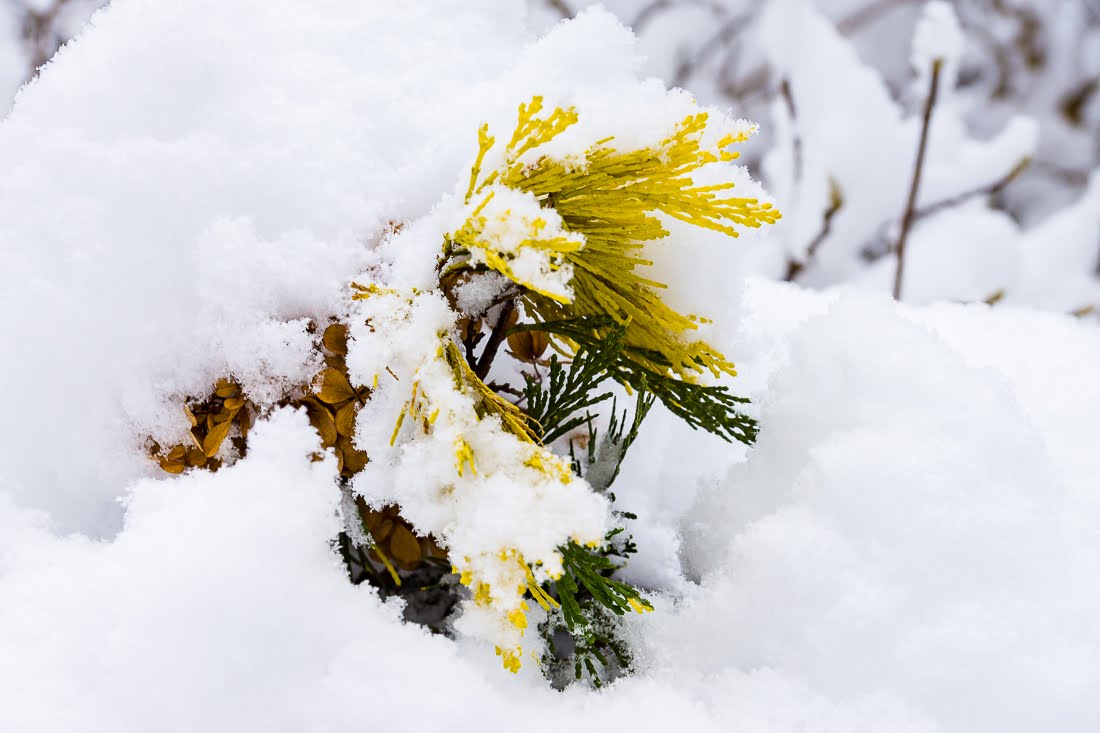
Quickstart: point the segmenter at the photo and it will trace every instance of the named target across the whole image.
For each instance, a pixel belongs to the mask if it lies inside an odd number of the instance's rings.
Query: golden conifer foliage
[[[625,341],[627,354],[646,370],[686,378],[705,370],[734,374],[733,364],[704,342],[688,340],[689,332],[698,329],[699,317],[677,313],[662,301],[657,291],[666,285],[644,276],[639,269],[653,264],[642,255],[646,243],[669,236],[658,214],[737,237],[739,227],[755,228],[778,221],[780,214],[770,203],[732,195],[733,181],[697,186],[691,176],[704,166],[733,161],[739,155],[725,148],[748,137],[744,134],[727,134],[709,148],[703,144],[709,116],[705,111],[685,118],[659,145],[635,150],[617,150],[608,137],[586,150],[583,161],[527,156],[578,121],[574,109],[556,109],[543,115],[542,98],[535,96],[529,104],[520,104],[517,127],[506,147],[503,165],[488,172],[481,168],[495,141],[484,125],[479,132],[479,153],[471,172],[466,201],[478,204],[465,224],[450,236],[445,248],[453,256],[479,248],[488,267],[514,279],[508,253],[494,251],[494,242],[480,238],[488,224],[479,217],[499,185],[533,195],[543,207],[555,210],[567,232],[583,235],[583,243],[560,233],[540,240],[537,220],[525,245],[549,252],[552,267],[572,266],[572,299],[523,283],[528,311],[544,322],[588,316],[611,316],[618,324],[629,324]]]

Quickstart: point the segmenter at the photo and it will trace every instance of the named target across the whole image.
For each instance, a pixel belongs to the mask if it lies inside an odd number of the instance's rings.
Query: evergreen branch
[[[625,409],[621,421],[618,420],[614,404],[608,431],[608,440],[610,445],[614,445],[617,451],[614,468],[607,482],[608,487],[614,482],[618,475],[627,452],[639,434],[641,424],[649,412],[655,402],[656,397],[653,393],[639,390],[636,403],[634,415],[629,430],[626,430],[626,413]],[[612,532],[608,538],[622,531],[622,527]]]
[[[607,379],[621,353],[626,329],[621,327],[612,330],[606,338],[599,342],[599,348],[585,347],[579,348],[568,370],[565,369],[556,355],[551,357],[546,388],[528,376],[524,394],[528,401],[528,414],[535,425],[541,444],[548,445],[588,421],[591,417],[576,415],[579,411],[589,408],[612,396],[610,392],[593,394],[601,382]]]
[[[728,441],[736,440],[746,444],[755,442],[758,430],[756,420],[740,411],[740,406],[749,403],[748,399],[730,394],[727,387],[699,385],[645,368],[640,362],[661,363],[659,355],[623,344],[616,359],[608,366],[608,374],[618,382],[638,391],[650,393],[660,400],[669,411],[681,418],[693,428],[701,428]],[[610,332],[624,328],[609,317],[582,317],[515,326],[512,331],[541,331],[559,336],[574,345],[579,355],[581,351],[600,352]]]
[[[632,610],[652,610],[652,605],[634,587],[608,577],[618,568],[608,557],[575,543],[559,547],[563,560],[563,574],[554,584],[566,624],[571,630],[586,624],[584,611],[578,597],[582,588],[598,604],[620,616]]]

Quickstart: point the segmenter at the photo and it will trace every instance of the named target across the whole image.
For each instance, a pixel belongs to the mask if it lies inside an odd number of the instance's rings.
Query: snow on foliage
[[[534,41],[519,8],[486,0],[393,6],[348,0],[157,3],[117,0],[27,88],[0,127],[0,297],[8,414],[0,481],[0,731],[313,730],[360,727],[385,714],[387,726],[412,729],[437,719],[458,730],[597,728],[790,731],[1093,730],[1100,720],[1093,682],[1100,674],[1096,476],[1100,475],[1100,331],[1086,322],[999,305],[907,307],[857,291],[813,293],[742,274],[780,248],[793,253],[828,200],[828,174],[854,199],[816,266],[869,288],[876,271],[858,267],[858,244],[886,222],[903,194],[901,145],[877,147],[876,134],[909,141],[915,129],[874,76],[811,9],[792,2],[793,22],[767,9],[757,32],[787,69],[800,106],[769,166],[791,158],[790,129],[800,129],[806,178],[775,187],[787,217],[745,262],[746,242],[670,221],[667,241],[645,243],[645,273],[670,286],[660,297],[671,309],[713,316],[698,332],[738,361],[737,387],[755,400],[762,430],[753,450],[690,429],[658,405],[615,484],[617,502],[639,516],[628,528],[643,549],[626,576],[647,588],[657,612],[627,618],[638,673],[602,690],[550,691],[534,663],[505,676],[485,643],[512,643],[499,619],[470,603],[454,641],[402,622],[400,605],[350,583],[331,541],[343,526],[336,464],[301,411],[277,410],[253,428],[246,457],[214,474],[197,470],[166,478],[146,454],[148,437],[170,444],[187,436],[179,401],[231,373],[251,397],[273,401],[321,368],[308,325],[336,315],[349,322],[348,374],[376,390],[357,418],[357,442],[372,458],[353,486],[374,502],[398,500],[416,525],[445,536],[471,575],[507,588],[527,583],[498,554],[508,547],[552,572],[563,536],[587,543],[607,531],[610,505],[578,480],[555,479],[552,457],[478,417],[469,393],[457,388],[440,335],[454,328],[455,313],[434,289],[442,241],[475,215],[463,196],[480,129],[512,130],[517,104],[536,94],[579,111],[577,124],[546,142],[555,159],[578,159],[611,134],[623,151],[654,145],[700,108],[689,94],[643,79],[633,36],[604,11],[589,11]],[[1088,260],[1083,226],[1100,218],[1096,178],[1077,204],[1029,231],[980,205],[939,213],[913,232],[913,299],[978,298],[991,281],[960,274],[956,290],[936,291],[930,272],[956,236],[974,244],[973,273],[1007,237],[1022,301],[1064,310],[1095,290],[1086,273],[1056,297],[1034,273],[1043,263],[1059,276]],[[579,298],[563,263],[526,243],[530,234],[581,243],[515,189],[488,184],[523,225],[515,230],[487,217],[476,258],[502,275],[459,295],[468,309],[486,308],[508,280],[537,282],[550,302]],[[950,105],[932,133],[965,153],[930,158],[929,190],[949,197],[1034,149],[1035,127],[1016,121],[988,141],[973,140]],[[749,129],[713,109],[716,141]],[[851,127],[856,105],[882,125]],[[807,61],[779,52],[793,37]],[[842,74],[847,85],[822,87],[823,74]],[[746,173],[735,172],[737,191],[754,191]],[[416,407],[426,392],[438,414]]]

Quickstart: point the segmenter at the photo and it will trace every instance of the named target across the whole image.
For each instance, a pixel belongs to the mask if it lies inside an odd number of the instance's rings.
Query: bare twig
[[[27,43],[31,54],[30,65],[27,76],[28,79],[32,78],[39,68],[46,64],[60,46],[64,43],[65,39],[55,28],[57,18],[70,0],[55,0],[47,7],[39,11],[24,4],[22,23],[22,36]]]
[[[1002,301],[1006,295],[1006,291],[1002,288],[996,290],[984,298],[982,302],[989,306],[993,306]]]
[[[744,102],[755,95],[767,92],[769,85],[769,71],[767,67],[761,66],[748,73],[740,80],[727,78],[724,73],[720,79],[722,92],[733,100]]]
[[[780,84],[780,93],[785,102],[792,126],[792,149],[794,182],[796,186],[801,182],[803,173],[802,150],[802,142],[798,127],[798,121],[795,103],[788,78],[783,78]]]
[[[738,34],[751,20],[753,14],[750,12],[733,17],[723,22],[711,36],[699,46],[693,57],[680,64],[672,81],[672,86],[683,86],[690,78],[694,71],[706,63],[713,56],[733,40]]]
[[[721,13],[724,9],[721,3],[710,0],[682,0],[678,2],[674,0],[654,0],[641,9],[630,24],[633,31],[638,34],[661,13],[679,6],[689,5],[698,5],[708,7],[714,12]]]
[[[1066,167],[1052,161],[1040,160],[1035,160],[1033,164],[1033,170],[1038,173],[1054,178],[1067,185],[1075,187],[1082,187],[1088,182],[1089,172],[1074,169]]]
[[[902,288],[905,250],[908,235],[914,216],[926,150],[931,117],[938,93],[939,81],[944,59],[938,58],[933,60],[929,92],[925,103],[917,154],[912,181],[906,205],[901,221],[898,239],[895,249],[897,259],[893,295],[896,300],[900,300]]]
[[[487,386],[495,392],[508,394],[522,401],[525,397],[524,393],[508,384],[503,384],[495,382],[489,382]]]
[[[562,19],[569,19],[573,17],[574,13],[563,0],[546,0],[546,4],[560,15]]]
[[[1098,277],[1100,277],[1100,246],[1098,246],[1098,252],[1096,264],[1094,270],[1094,274]],[[1098,245],[1100,245],[1100,235],[1097,236]]]
[[[807,246],[805,254],[801,261],[789,259],[787,265],[787,271],[784,279],[789,282],[794,281],[813,261],[820,246],[827,238],[831,231],[831,223],[834,217],[843,205],[843,199],[840,190],[834,180],[830,179],[830,203],[823,215],[822,227]]]
[[[1077,318],[1083,318],[1097,313],[1097,306],[1094,304],[1088,304],[1070,312],[1070,315]]]
[[[966,191],[927,205],[914,212],[914,217],[918,219],[958,205],[978,196],[992,196],[1000,193],[1025,170],[1031,165],[1031,156],[1025,156],[1006,174],[992,183]]]

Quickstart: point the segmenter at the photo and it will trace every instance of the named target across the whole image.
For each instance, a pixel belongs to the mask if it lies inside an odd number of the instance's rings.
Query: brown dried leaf
[[[207,457],[213,457],[218,451],[232,426],[232,422],[228,420],[214,426],[208,433],[203,442],[203,451]]]
[[[159,462],[160,467],[165,471],[171,474],[180,474],[185,470],[186,464],[180,461],[176,461],[164,459]]]
[[[329,404],[338,404],[354,398],[356,393],[343,373],[331,368],[327,368],[321,372],[321,381],[320,388],[317,393],[317,397],[322,401]]]
[[[358,404],[353,400],[337,410],[335,417],[335,423],[337,431],[340,435],[345,436],[350,438],[353,434],[355,429],[355,423]]]
[[[422,551],[425,557],[432,557],[447,558],[447,551],[439,544],[434,535],[429,534],[426,538],[422,538],[422,548],[424,548],[426,542],[427,548]]]
[[[360,517],[368,532],[373,532],[380,519],[380,514],[369,507],[361,496],[356,496],[355,501]]]
[[[239,410],[245,403],[245,398],[238,396],[226,399],[224,403],[224,408],[232,411]]]
[[[508,335],[507,340],[509,347],[516,358],[526,362],[534,362],[545,352],[549,345],[549,340],[545,332],[537,331],[524,331]]]
[[[335,354],[342,355],[347,355],[347,345],[348,331],[345,325],[337,323],[327,327],[323,335],[322,340],[324,347]]]
[[[381,516],[375,526],[370,529],[371,535],[375,542],[384,545],[388,540],[395,526],[395,522],[389,517]]]
[[[183,407],[184,413],[191,427],[197,426],[198,420],[191,408],[184,402]]]
[[[237,396],[241,390],[239,386],[223,378],[218,380],[216,384],[215,395],[220,398],[227,398]]]
[[[179,460],[183,458],[186,452],[186,447],[182,445],[177,445],[168,452],[166,456],[166,460]]]
[[[186,461],[189,466],[196,467],[201,467],[206,463],[207,458],[204,452],[199,448],[192,447],[187,450],[186,457]]]
[[[419,566],[422,558],[419,540],[404,524],[399,523],[394,525],[391,537],[388,542],[389,554],[398,566],[406,570],[413,570]]]
[[[247,439],[248,432],[252,423],[251,412],[247,405],[244,405],[238,414],[238,425],[241,433],[241,437]]]
[[[326,407],[315,401],[311,400],[306,405],[310,422],[320,434],[323,447],[327,448],[336,444],[338,436],[333,415]]]
[[[368,461],[367,453],[356,448],[348,437],[340,436],[337,440],[336,447],[342,457],[341,467],[341,472],[352,476],[362,470],[366,465]]]
[[[460,338],[463,342],[468,341],[481,331],[484,323],[483,319],[473,320],[469,318],[463,318],[458,321],[458,326]]]

